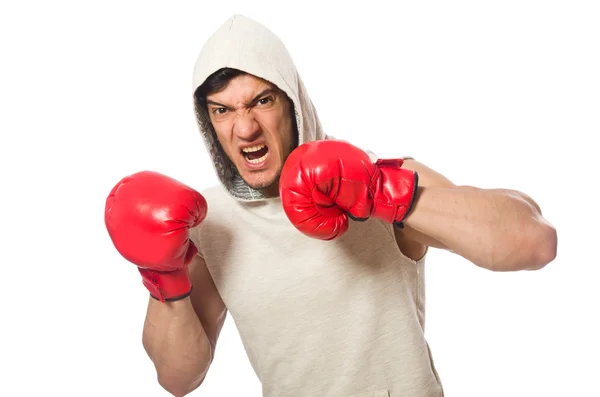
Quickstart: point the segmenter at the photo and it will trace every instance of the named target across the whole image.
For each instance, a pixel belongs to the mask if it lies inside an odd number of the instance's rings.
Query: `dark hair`
[[[218,92],[225,88],[232,79],[240,75],[246,74],[246,72],[237,69],[229,68],[221,68],[209,76],[202,85],[199,86],[195,92],[195,98],[198,104],[206,105],[206,99],[208,95]]]

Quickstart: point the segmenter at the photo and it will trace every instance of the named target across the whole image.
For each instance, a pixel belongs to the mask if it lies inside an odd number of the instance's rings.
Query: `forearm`
[[[514,191],[497,189],[481,189],[470,187],[421,187],[418,192],[414,209],[405,221],[405,225],[437,240],[450,250],[464,257],[479,266],[492,270],[516,270],[540,268],[553,259],[556,247],[556,237],[554,229],[543,219],[536,204],[526,196]]]
[[[143,344],[157,371],[159,384],[175,396],[184,396],[199,386],[207,371],[212,359],[212,350],[210,342],[192,305],[189,297],[179,301],[163,303],[152,299],[149,304],[143,331]]]

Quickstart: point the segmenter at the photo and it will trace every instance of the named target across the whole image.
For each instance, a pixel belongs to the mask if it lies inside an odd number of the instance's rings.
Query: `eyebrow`
[[[276,92],[276,90],[272,88],[267,88],[255,96],[249,103],[249,104],[253,104],[259,100],[259,99],[268,94],[271,94]],[[207,99],[206,103],[211,105],[228,108],[226,105],[210,100]]]

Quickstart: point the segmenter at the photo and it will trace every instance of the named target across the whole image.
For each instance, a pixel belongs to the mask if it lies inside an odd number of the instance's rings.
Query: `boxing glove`
[[[330,240],[341,236],[348,230],[349,218],[361,221],[374,217],[386,222],[400,225],[412,209],[418,184],[418,173],[402,167],[403,159],[378,160],[374,163],[367,153],[345,141],[333,140],[323,140],[306,143],[296,148],[287,158],[280,176],[280,196],[285,213],[293,225],[301,232],[311,237],[326,240]]]
[[[162,302],[183,299],[191,293],[192,286],[188,273],[188,264],[198,252],[189,237],[189,229],[199,225],[207,216],[207,203],[203,196],[191,188],[171,178],[156,172],[143,171],[123,178],[115,185],[106,200],[105,213],[105,224],[109,235],[117,251],[127,260],[138,266],[144,284],[152,297]]]

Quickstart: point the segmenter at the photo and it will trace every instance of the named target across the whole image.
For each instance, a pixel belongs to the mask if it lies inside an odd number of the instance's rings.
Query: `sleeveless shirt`
[[[362,222],[351,222],[348,232],[337,240],[323,241],[307,237],[296,230],[286,217],[278,198],[249,202],[235,200],[219,186],[203,191],[208,203],[208,216],[201,225],[192,230],[191,239],[195,243],[236,326],[251,364],[262,385],[264,397],[443,397],[443,390],[424,335],[425,303],[424,276],[424,258],[418,261],[407,258],[398,248],[391,225],[375,219]]]

